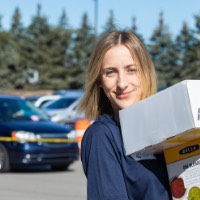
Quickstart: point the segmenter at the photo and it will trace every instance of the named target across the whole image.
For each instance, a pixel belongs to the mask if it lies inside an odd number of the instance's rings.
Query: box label
[[[165,150],[165,157],[167,165],[168,175],[172,194],[172,198],[175,200],[200,200],[200,139],[197,140],[193,141],[192,141],[182,145],[169,149]]]

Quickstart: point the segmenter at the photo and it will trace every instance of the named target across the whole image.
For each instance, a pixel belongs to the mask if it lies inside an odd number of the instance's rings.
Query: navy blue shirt
[[[163,157],[157,155],[157,159],[151,160],[136,161],[133,157],[125,155],[120,126],[118,123],[106,115],[103,115],[87,129],[82,140],[81,149],[81,158],[84,172],[87,178],[87,199],[90,200],[169,200],[171,197],[166,169]]]

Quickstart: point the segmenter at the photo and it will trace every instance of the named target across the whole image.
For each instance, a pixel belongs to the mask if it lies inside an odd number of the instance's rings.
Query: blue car
[[[78,144],[70,133],[72,128],[59,124],[52,122],[46,114],[41,110],[37,108],[30,102],[22,98],[14,96],[6,95],[0,95],[0,171],[8,171],[14,168],[22,166],[45,165],[50,165],[53,170],[65,170],[71,164],[75,161],[79,159],[79,149]]]

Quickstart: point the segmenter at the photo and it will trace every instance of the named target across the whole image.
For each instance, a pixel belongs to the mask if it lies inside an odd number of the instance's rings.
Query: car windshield
[[[0,99],[0,122],[11,121],[45,121],[49,120],[49,118],[44,112],[37,108],[31,103],[28,101],[20,99]]]
[[[49,104],[48,104],[42,108],[49,109],[61,109],[66,108],[72,104],[76,99],[77,101],[77,97],[68,97],[64,98],[61,98],[52,102]]]

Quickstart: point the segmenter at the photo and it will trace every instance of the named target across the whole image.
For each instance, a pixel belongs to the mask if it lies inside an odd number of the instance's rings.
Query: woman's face
[[[119,45],[114,47],[113,47],[107,51],[103,59],[102,69],[101,76],[101,86],[103,89],[105,94],[110,101],[113,108],[114,112],[116,112],[133,104],[141,100],[142,96],[142,86],[140,80],[138,67],[135,60],[134,61],[127,47],[123,45]]]

